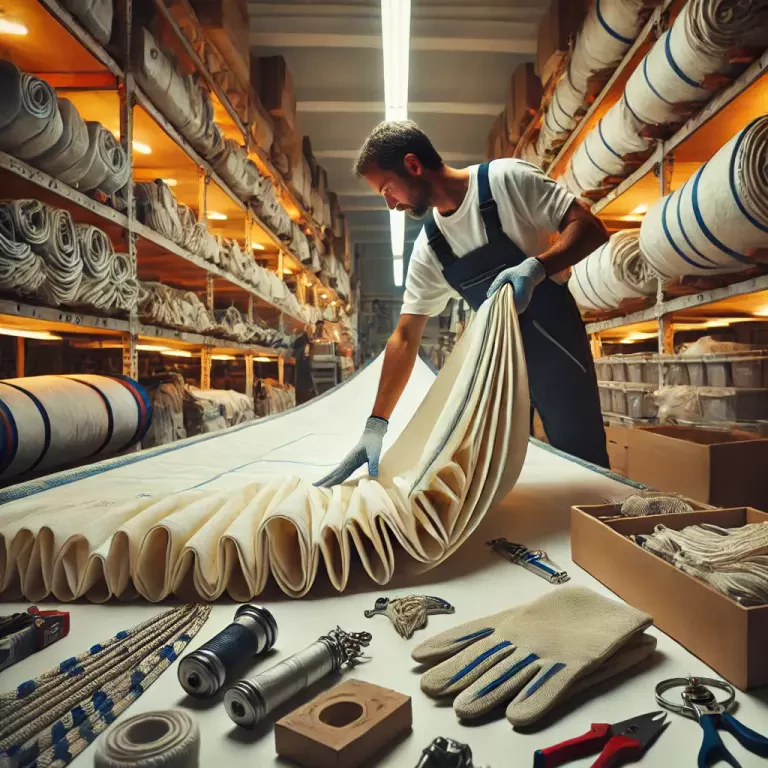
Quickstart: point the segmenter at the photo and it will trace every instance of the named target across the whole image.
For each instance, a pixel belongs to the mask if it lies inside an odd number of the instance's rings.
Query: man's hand
[[[488,299],[505,284],[511,284],[513,291],[515,308],[519,314],[525,311],[530,303],[533,291],[547,276],[545,267],[536,257],[526,259],[516,266],[503,270],[495,279],[488,290],[487,297]]]
[[[371,415],[367,421],[363,434],[359,442],[343,460],[335,470],[314,484],[320,487],[328,488],[342,483],[347,479],[360,467],[367,462],[369,473],[372,477],[378,477],[379,467],[379,461],[382,449],[383,439],[388,427],[388,421]]]

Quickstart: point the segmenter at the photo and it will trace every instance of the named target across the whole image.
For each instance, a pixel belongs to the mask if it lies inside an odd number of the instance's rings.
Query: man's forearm
[[[423,318],[423,322],[417,321],[421,326],[418,333],[407,334],[396,331],[388,342],[384,358],[379,386],[372,413],[373,416],[388,420],[401,396],[413,370],[421,340],[421,332],[427,318]]]
[[[602,223],[590,213],[584,212],[577,209],[569,212],[558,237],[551,247],[546,251],[538,256],[539,261],[543,264],[549,276],[555,275],[576,264],[585,258],[608,240],[608,234]]]

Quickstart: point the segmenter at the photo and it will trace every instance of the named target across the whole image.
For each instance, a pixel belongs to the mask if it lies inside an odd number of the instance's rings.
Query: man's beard
[[[426,180],[420,179],[418,183],[414,185],[417,194],[415,202],[410,206],[405,209],[406,214],[413,219],[419,220],[424,218],[428,212],[431,206],[431,191],[429,185]]]

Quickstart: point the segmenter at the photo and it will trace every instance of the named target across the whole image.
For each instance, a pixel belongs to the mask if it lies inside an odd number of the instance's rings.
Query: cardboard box
[[[747,432],[713,430],[681,426],[651,426],[632,429],[629,433],[628,450],[628,477],[661,491],[673,491],[697,500],[719,506],[751,506],[768,511],[768,440]]]
[[[258,74],[260,86],[260,95],[263,106],[273,118],[285,123],[290,129],[295,130],[296,126],[296,100],[292,79],[284,58],[281,56],[261,57],[258,63]]]
[[[539,27],[535,71],[544,86],[558,68],[561,61],[567,52],[571,40],[581,28],[590,5],[590,0],[553,0],[549,9],[542,19]]]
[[[573,560],[629,604],[653,616],[655,625],[741,690],[768,684],[768,606],[744,607],[703,582],[681,571],[627,538],[629,534],[651,533],[659,522],[675,530],[706,522],[725,527],[739,527],[749,523],[768,522],[768,514],[749,508],[721,509],[681,514],[602,521],[597,517],[598,507],[573,507],[571,511],[571,551]]]
[[[249,35],[250,31],[247,5],[244,0],[192,0],[192,4],[207,37],[219,51],[227,64],[243,86],[249,85],[250,69],[250,44]]]
[[[629,433],[631,428],[619,425],[609,425],[605,426],[607,449],[611,470],[616,473],[624,476],[628,476],[628,449]]]
[[[522,63],[517,67],[510,80],[505,110],[506,128],[508,139],[514,145],[519,141],[528,123],[540,106],[542,95],[542,89],[541,82],[535,71],[533,63]]]

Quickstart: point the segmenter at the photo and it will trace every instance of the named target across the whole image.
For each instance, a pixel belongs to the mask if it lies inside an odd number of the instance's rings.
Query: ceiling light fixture
[[[264,251],[266,247],[262,244],[257,242],[252,242],[251,246],[253,250]]]
[[[189,358],[193,357],[193,353],[191,351],[174,349],[163,349],[159,351],[163,356],[168,356],[184,358]]]
[[[326,293],[322,293],[321,296],[322,299],[326,299],[328,298],[328,294]]]
[[[255,357],[253,358],[254,362],[272,362],[271,358],[263,356],[258,356],[260,357]]]
[[[208,211],[206,218],[209,220],[220,221],[224,221],[228,218],[226,214],[221,213],[213,211]]]
[[[165,179],[160,179],[169,187],[176,187],[178,183],[178,181],[174,178],[163,178]]]
[[[2,327],[1,327],[0,328],[0,335],[11,336],[38,340],[51,341],[58,341],[63,340],[61,336],[53,334],[47,331],[37,331]]]
[[[403,270],[404,270],[402,257],[395,257],[393,260],[393,273],[394,283],[396,287],[403,287]]]
[[[231,361],[236,360],[236,356],[225,354],[211,354],[211,360],[220,361]]]
[[[0,34],[6,34],[20,36],[24,36],[28,34],[28,28],[21,23],[10,21],[0,17]]]
[[[147,143],[140,142],[133,140],[133,147],[134,151],[140,154],[147,155],[152,154],[152,149]],[[121,135],[119,130],[113,130],[112,133],[119,142],[121,139]]]
[[[137,344],[135,348],[139,351],[156,352],[158,353],[167,351],[169,349],[168,347],[146,344]]]
[[[408,100],[411,0],[381,0],[382,36],[385,101],[385,120],[406,120],[408,115]],[[397,267],[395,267],[395,285],[402,285],[402,259],[404,247],[405,221],[405,213],[401,211],[390,211],[390,223],[393,258],[396,264],[400,261],[400,282],[397,281]]]

